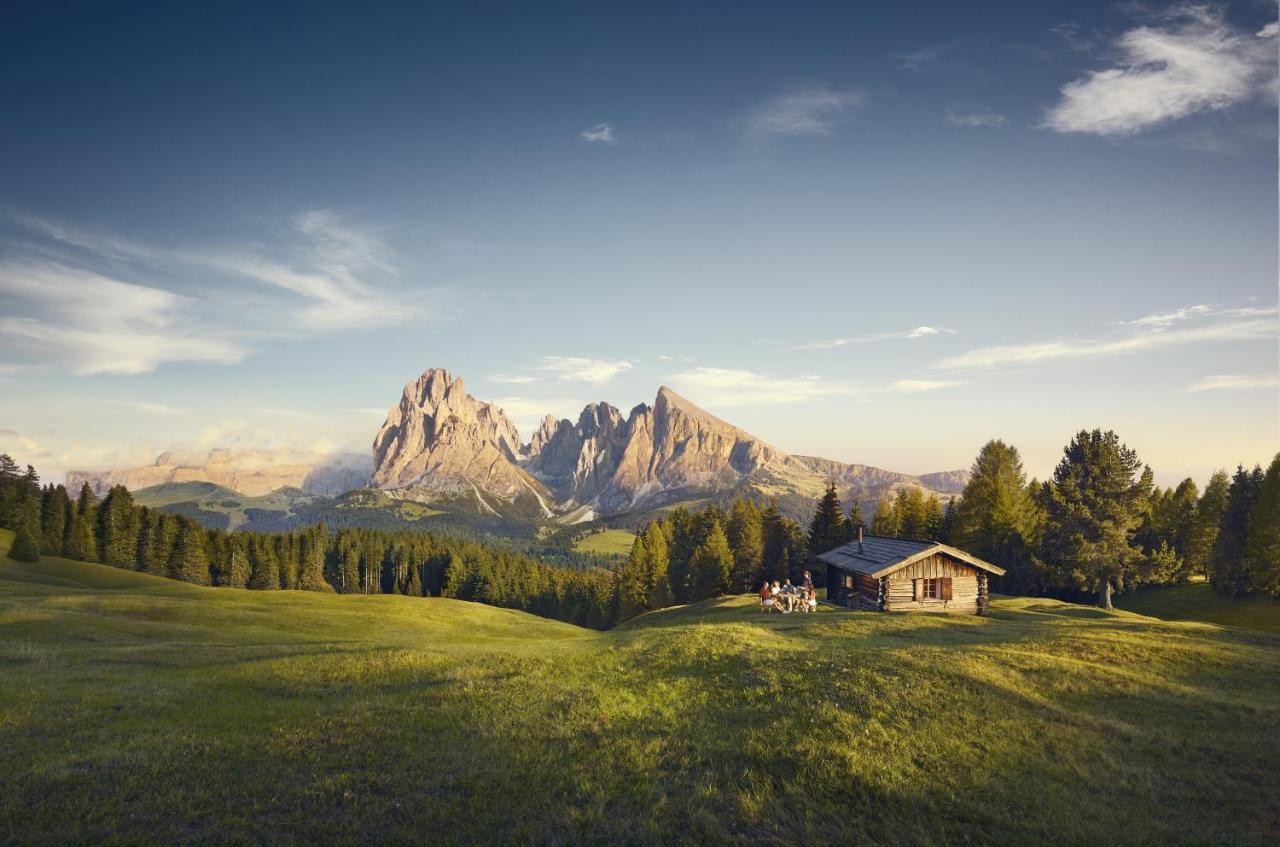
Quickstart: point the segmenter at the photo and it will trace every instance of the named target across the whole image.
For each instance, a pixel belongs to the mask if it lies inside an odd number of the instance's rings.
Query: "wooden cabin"
[[[874,536],[860,537],[861,538],[816,557],[826,565],[828,599],[854,609],[885,611],[924,611],[985,615],[988,610],[988,575],[1004,575],[1004,570],[948,545],[938,542],[905,540]]]

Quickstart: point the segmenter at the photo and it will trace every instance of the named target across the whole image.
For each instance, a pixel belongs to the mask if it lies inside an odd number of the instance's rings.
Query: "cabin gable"
[[[956,612],[972,614],[979,613],[980,582],[985,582],[985,578],[978,570],[943,553],[937,553],[908,564],[884,577],[886,583],[884,609],[890,611],[906,610]]]

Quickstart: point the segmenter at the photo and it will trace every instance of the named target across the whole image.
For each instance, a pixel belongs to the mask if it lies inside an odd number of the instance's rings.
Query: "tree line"
[[[262,590],[290,589],[350,593],[451,597],[521,610],[585,626],[607,628],[616,621],[615,576],[607,570],[558,568],[495,546],[431,532],[348,527],[331,534],[323,523],[295,531],[271,533],[207,529],[192,518],[139,506],[124,486],[112,487],[99,502],[86,483],[73,501],[63,485],[42,485],[34,467],[21,471],[9,455],[0,454],[0,526],[16,531],[9,555],[17,560],[36,561],[41,554],[104,564],[203,585]]]

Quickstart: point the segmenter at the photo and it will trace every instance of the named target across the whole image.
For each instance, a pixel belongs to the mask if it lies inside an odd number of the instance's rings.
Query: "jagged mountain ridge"
[[[545,513],[610,516],[653,508],[682,500],[741,494],[811,499],[819,496],[828,479],[835,479],[843,497],[869,501],[902,485],[915,485],[944,494],[957,493],[964,483],[963,470],[918,477],[867,466],[789,454],[703,410],[665,386],[659,389],[654,405],[638,404],[625,416],[609,403],[588,404],[575,422],[547,416],[526,445],[500,408],[467,395],[462,382],[441,369],[430,369],[409,385],[375,438],[372,485],[408,497],[428,499],[472,492],[483,508],[491,508],[484,495],[510,501],[532,495]]]

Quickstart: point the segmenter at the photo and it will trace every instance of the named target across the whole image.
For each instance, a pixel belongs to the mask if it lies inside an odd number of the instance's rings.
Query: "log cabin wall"
[[[980,613],[978,570],[940,554],[920,560],[889,575],[885,603],[886,610],[895,611],[905,610],[954,612],[976,614]],[[952,580],[951,600],[933,599],[916,599],[916,587],[915,580],[948,578]]]

